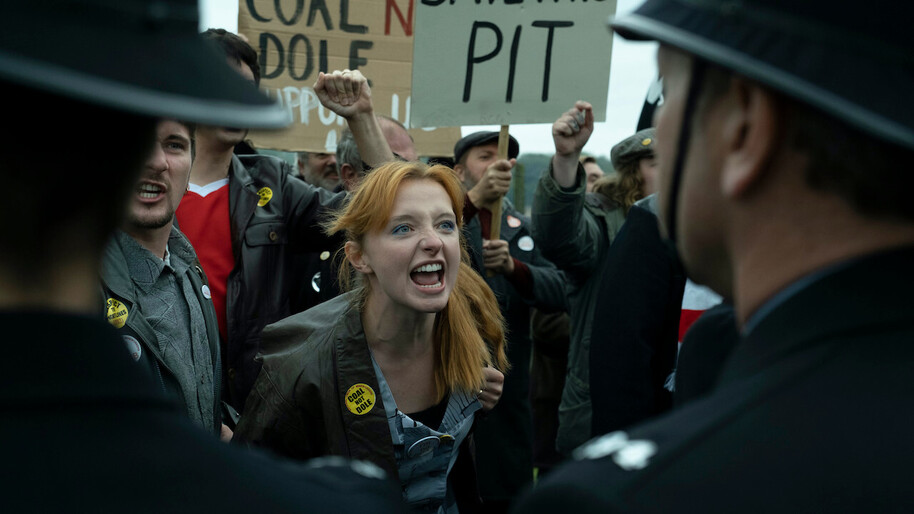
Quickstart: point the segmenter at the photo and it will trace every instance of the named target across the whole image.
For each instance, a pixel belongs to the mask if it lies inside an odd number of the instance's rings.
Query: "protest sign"
[[[608,17],[615,12],[616,0],[417,0],[416,15],[411,119],[413,126],[433,126],[446,122],[450,124],[498,124],[552,122],[578,100],[592,102],[596,121],[604,121],[612,46],[612,35],[607,26]]]
[[[321,106],[312,88],[320,71],[358,69],[369,79],[376,113],[390,116],[407,126],[411,108],[410,90],[414,0],[239,0],[239,33],[243,34],[258,53],[261,67],[261,86],[270,97],[279,100],[289,111],[294,123],[290,128],[279,131],[252,131],[249,136],[257,147],[294,151],[334,152],[346,121]],[[420,155],[451,155],[454,144],[460,136],[459,128],[435,129],[410,129]]]

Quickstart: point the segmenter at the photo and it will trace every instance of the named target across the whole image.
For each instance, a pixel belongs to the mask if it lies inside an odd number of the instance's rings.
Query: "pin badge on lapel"
[[[262,207],[268,204],[272,198],[273,194],[272,190],[268,187],[262,187],[257,193],[259,197],[258,206]]]
[[[363,383],[359,383],[352,386],[348,389],[345,397],[345,401],[347,409],[354,414],[358,415],[362,415],[366,414],[372,410],[376,402],[376,398],[375,393],[371,387]]]
[[[129,354],[134,361],[139,361],[142,354],[142,348],[138,341],[133,337],[128,335],[124,335],[123,339],[125,343]]]
[[[519,249],[526,251],[532,251],[534,247],[534,242],[531,236],[524,236],[519,239],[517,244]]]
[[[439,446],[440,442],[439,438],[436,436],[428,436],[418,440],[418,441],[411,445],[407,452],[408,457],[413,458],[432,452]]]
[[[128,316],[128,310],[124,304],[113,298],[108,298],[106,302],[106,318],[109,323],[116,328],[122,328],[126,323]]]

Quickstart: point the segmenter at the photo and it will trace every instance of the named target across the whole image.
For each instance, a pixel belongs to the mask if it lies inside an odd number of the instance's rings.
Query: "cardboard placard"
[[[246,36],[259,55],[261,70],[261,86],[270,97],[278,100],[289,109],[293,122],[292,127],[279,131],[251,131],[249,136],[257,147],[291,151],[333,152],[346,121],[320,105],[312,89],[319,71],[358,69],[369,79],[376,113],[390,116],[409,127],[411,102],[410,87],[415,0],[239,0],[238,32]],[[420,155],[450,156],[453,152],[453,145],[460,137],[459,128],[410,129]]]
[[[604,121],[612,50],[612,35],[607,26],[608,17],[615,13],[616,0],[420,0],[417,4],[411,118],[413,126],[433,126],[443,123],[460,125],[477,124],[505,124],[551,122],[571,107],[577,99],[593,103],[595,121]],[[440,70],[436,74],[425,70]]]

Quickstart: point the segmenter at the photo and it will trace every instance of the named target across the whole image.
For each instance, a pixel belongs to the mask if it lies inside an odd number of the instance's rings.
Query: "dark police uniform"
[[[37,105],[58,115],[57,132],[105,133],[134,134],[137,143],[118,151],[112,161],[75,162],[71,165],[21,168],[14,159],[0,167],[0,176],[11,191],[45,181],[41,194],[45,199],[75,192],[63,175],[76,175],[87,185],[76,192],[82,204],[100,203],[108,209],[69,209],[38,224],[30,207],[18,217],[4,216],[4,223],[24,223],[38,240],[62,236],[63,241],[21,247],[5,238],[0,272],[4,284],[0,323],[5,351],[0,368],[0,512],[194,512],[242,513],[263,512],[396,512],[402,510],[398,491],[383,479],[374,465],[339,463],[301,466],[280,462],[224,444],[186,419],[153,378],[141,372],[116,329],[90,314],[96,261],[103,250],[102,229],[122,221],[126,205],[110,197],[113,191],[127,196],[129,185],[139,179],[143,148],[152,149],[154,118],[171,118],[219,126],[274,128],[286,125],[287,113],[238,74],[197,35],[199,9],[193,0],[90,2],[68,0],[56,2],[0,2],[0,85],[11,103]],[[24,109],[7,113],[8,126],[16,127],[19,146],[34,135],[37,113]],[[109,303],[111,320],[125,323],[130,314],[119,301]],[[18,276],[36,269],[48,277]],[[113,187],[96,187],[118,175]],[[108,109],[131,112],[144,121]],[[62,283],[52,273],[68,274]],[[40,179],[21,181],[26,174]]]
[[[858,221],[861,241],[844,242],[852,230],[824,231],[808,255],[799,252],[778,257],[797,261],[807,275],[780,287],[748,320],[713,392],[652,423],[600,437],[576,451],[577,462],[555,471],[519,507],[518,512],[679,512],[725,513],[816,512],[914,512],[911,464],[914,460],[914,414],[910,407],[914,394],[914,294],[912,218],[899,191],[909,194],[899,173],[879,191],[828,191],[812,193],[817,184],[799,185],[783,174],[802,174],[806,164],[796,163],[773,173],[766,186],[806,196],[829,195],[824,207],[815,202],[807,207],[812,223],[821,223],[834,214],[827,203],[845,197],[835,219]],[[909,58],[914,35],[892,1],[877,0],[867,5],[876,16],[860,17],[858,6],[851,1],[711,0],[649,0],[632,14],[612,20],[613,27],[622,37],[655,40],[693,56],[676,142],[666,142],[679,152],[662,156],[669,172],[667,227],[675,241],[678,191],[689,148],[714,141],[688,141],[699,105],[708,61],[803,106],[812,115],[817,110],[847,136],[826,146],[854,152],[864,161],[878,151],[888,158],[874,167],[886,174],[891,163],[904,169],[914,149],[914,102],[892,95],[914,85],[914,62]],[[755,154],[769,168],[784,153],[791,155],[790,141],[763,139],[773,145]],[[740,289],[772,277],[742,277],[735,280],[736,300],[746,300]],[[798,153],[822,165],[828,159],[800,143]],[[751,109],[770,114],[794,108],[778,97],[773,108]],[[822,267],[813,259],[824,252],[834,256],[833,265]],[[818,230],[798,223],[792,236],[809,236]],[[860,187],[870,177],[832,177]],[[746,264],[742,251],[730,253],[734,269]],[[758,244],[774,243],[762,233],[751,239]],[[864,225],[883,213],[882,226]],[[777,224],[801,211],[779,214]],[[735,111],[723,106],[729,124]],[[731,195],[730,206],[746,207]],[[738,84],[725,93],[740,96]],[[782,135],[780,123],[769,135]],[[779,264],[767,261],[763,271]],[[760,232],[772,228],[761,221]],[[718,173],[736,172],[729,166]]]
[[[0,481],[3,485],[0,506],[2,512],[312,512],[401,512],[399,492],[377,467],[369,464],[327,463],[309,468],[259,455],[224,443],[194,425],[151,377],[139,373],[117,330],[92,317],[36,311],[0,311],[0,330],[17,351],[0,361],[0,406],[4,412],[0,430]]]
[[[842,264],[796,283],[771,300],[747,326],[749,330],[723,370],[717,389],[710,396],[692,403],[658,421],[596,439],[577,451],[578,463],[555,470],[516,511],[522,512],[731,512],[914,512],[910,467],[914,459],[914,411],[909,408],[914,398],[914,276],[910,272],[914,248],[903,248]]]

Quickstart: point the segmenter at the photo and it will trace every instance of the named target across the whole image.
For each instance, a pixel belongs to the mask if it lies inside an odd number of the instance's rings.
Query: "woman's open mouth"
[[[421,288],[433,289],[442,287],[443,273],[443,266],[438,263],[433,263],[420,266],[411,271],[410,276],[414,283]]]

